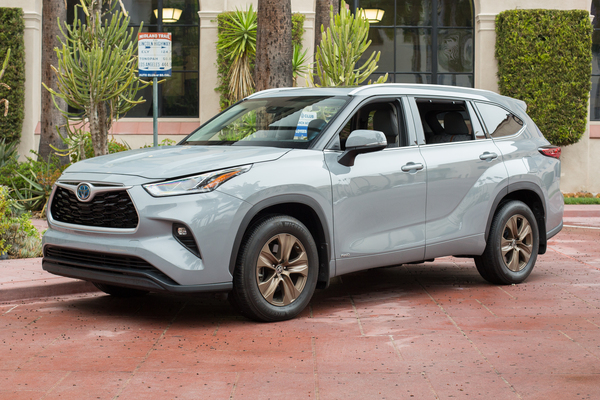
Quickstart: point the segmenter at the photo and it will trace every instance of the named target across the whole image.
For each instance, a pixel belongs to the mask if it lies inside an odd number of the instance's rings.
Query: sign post
[[[171,33],[138,33],[138,68],[140,77],[153,77],[153,137],[154,147],[158,147],[158,131],[157,127],[158,107],[158,77],[170,77],[172,68],[171,65],[171,59],[172,37]]]

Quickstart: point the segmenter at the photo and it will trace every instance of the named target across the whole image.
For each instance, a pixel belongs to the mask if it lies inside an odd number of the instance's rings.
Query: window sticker
[[[307,111],[307,108],[312,110],[312,107],[306,107],[302,112],[298,121],[298,122],[294,137],[294,140],[308,140],[308,126],[311,121],[317,118],[317,112]]]

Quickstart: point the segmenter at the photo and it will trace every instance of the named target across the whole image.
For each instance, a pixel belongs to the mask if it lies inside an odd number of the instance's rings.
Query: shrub
[[[10,189],[4,186],[0,186],[0,253],[6,252],[14,258],[21,258],[40,257],[42,253],[41,239],[39,233],[30,220],[31,217],[29,213],[24,213],[19,216],[13,200],[9,196]]]
[[[591,86],[591,42],[592,28],[588,11],[574,10],[567,11],[557,10],[509,10],[499,14],[496,19],[496,56],[498,63],[499,90],[501,94],[523,100],[528,104],[528,112],[548,140],[555,145],[564,146],[578,142],[586,129],[589,91]]]
[[[4,138],[7,143],[19,142],[24,118],[25,78],[25,68],[24,25],[23,12],[21,8],[6,8],[0,7],[0,64],[4,60],[9,48],[10,50],[10,58],[4,75],[2,81],[6,83],[10,86],[10,91],[4,87],[0,87],[0,98],[8,100],[10,110],[5,117],[4,112],[0,113],[0,138]]]

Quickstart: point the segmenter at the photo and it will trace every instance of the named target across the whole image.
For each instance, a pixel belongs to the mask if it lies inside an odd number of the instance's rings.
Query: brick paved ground
[[[283,323],[259,324],[238,317],[225,301],[210,297],[189,298],[155,295],[125,301],[94,293],[0,303],[0,399],[439,399],[600,399],[600,229],[568,228],[551,241],[548,253],[540,257],[531,278],[519,286],[493,286],[483,282],[470,259],[443,258],[433,263],[372,270],[336,278],[328,290],[318,291],[309,308],[297,319]]]

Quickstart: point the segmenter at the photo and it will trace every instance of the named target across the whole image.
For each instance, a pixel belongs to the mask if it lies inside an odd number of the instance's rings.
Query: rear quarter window
[[[476,105],[482,117],[484,123],[490,136],[494,138],[504,137],[513,135],[519,132],[522,128],[524,124],[520,118],[501,107],[495,105],[483,103],[477,103]]]

